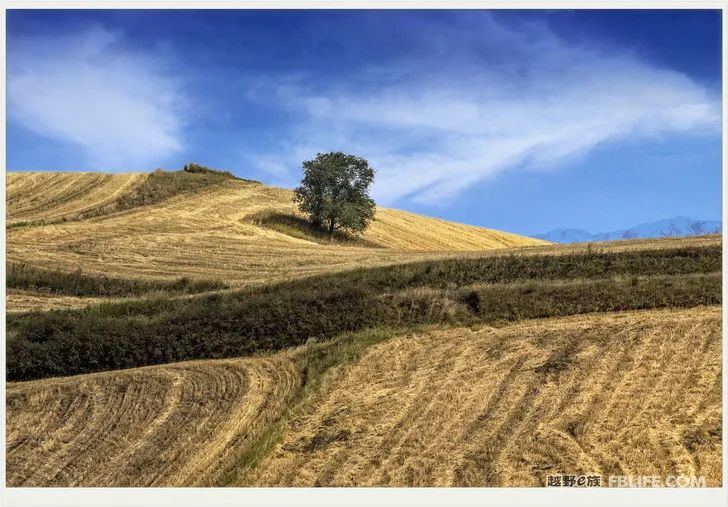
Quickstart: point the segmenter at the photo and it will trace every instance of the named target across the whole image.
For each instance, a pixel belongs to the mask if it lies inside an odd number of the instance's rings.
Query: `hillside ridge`
[[[126,195],[137,194],[145,175],[85,173],[9,173],[7,198],[8,224],[21,221],[37,225],[7,228],[7,261],[25,263],[41,268],[65,271],[82,269],[84,273],[118,277],[177,279],[181,277],[220,280],[233,286],[267,283],[366,266],[383,265],[475,252],[546,245],[545,241],[494,230],[445,221],[398,210],[379,208],[370,227],[361,237],[365,244],[328,243],[290,234],[256,222],[254,218],[262,213],[276,213],[294,217],[299,216],[290,190],[231,179],[165,196],[162,201],[126,207],[77,219],[58,220],[64,217],[98,209]]]
[[[24,223],[35,222],[40,226],[45,219],[56,219],[91,211],[130,195],[138,201],[124,208],[132,208],[136,205],[155,204],[188,192],[215,185],[237,188],[247,187],[252,183],[270,191],[264,194],[270,199],[269,211],[284,212],[293,217],[300,216],[293,205],[293,192],[287,189],[235,178],[226,178],[220,174],[176,172],[158,170],[148,173],[57,172],[8,172],[8,189],[6,201],[8,209],[8,223],[13,224],[22,219]],[[384,222],[386,227],[377,227],[375,223],[363,236],[372,243],[383,247],[424,250],[433,249],[463,250],[545,244],[550,242],[483,227],[468,225],[391,208],[379,207],[375,222]],[[132,194],[159,174],[167,175],[167,180],[180,179],[208,178],[208,181],[181,184],[168,181],[154,182],[154,186],[177,185],[154,202],[154,196],[148,202]],[[445,230],[441,232],[458,232],[462,234],[460,241],[437,239],[424,225]],[[414,232],[410,229],[415,229],[421,240],[419,244],[411,237]],[[263,206],[263,202],[256,202],[256,206]]]

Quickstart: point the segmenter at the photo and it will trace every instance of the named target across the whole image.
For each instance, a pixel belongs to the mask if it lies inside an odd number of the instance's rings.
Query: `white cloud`
[[[379,171],[374,191],[377,200],[387,205],[406,197],[431,204],[452,197],[474,183],[513,168],[552,169],[567,158],[583,154],[601,143],[617,139],[639,140],[675,133],[715,132],[720,126],[720,97],[679,72],[654,66],[627,52],[569,45],[543,26],[534,24],[511,27],[487,17],[483,25],[459,27],[435,40],[433,55],[416,63],[409,61],[382,63],[375,69],[353,69],[354,82],[369,84],[355,88],[340,84],[326,86],[327,76],[281,79],[279,85],[269,83],[267,89],[274,90],[267,100],[291,112],[297,121],[277,153],[256,160],[259,169],[264,170],[271,163],[280,181],[287,166],[289,181],[295,181],[300,162],[320,151],[339,149],[366,156]],[[448,53],[447,39],[468,41],[468,54]]]
[[[125,48],[123,34],[96,27],[79,34],[14,39],[9,50],[8,89],[8,115],[10,120],[33,132],[55,139],[72,143],[81,148],[89,168],[100,170],[146,170],[156,166],[166,157],[182,149],[183,108],[185,100],[177,82],[168,75],[165,59],[153,52],[136,52]]]

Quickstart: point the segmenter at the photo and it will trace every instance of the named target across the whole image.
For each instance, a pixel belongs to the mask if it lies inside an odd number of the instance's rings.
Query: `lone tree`
[[[332,238],[335,231],[340,229],[355,233],[362,232],[373,218],[376,205],[369,195],[369,187],[373,180],[375,171],[365,159],[339,152],[322,153],[318,153],[315,159],[303,162],[304,176],[299,187],[295,189],[295,198],[300,210],[308,215],[314,226],[327,230]]]

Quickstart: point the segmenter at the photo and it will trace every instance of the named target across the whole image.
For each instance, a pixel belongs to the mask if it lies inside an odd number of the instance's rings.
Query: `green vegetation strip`
[[[721,300],[720,247],[707,247],[637,252],[605,253],[594,252],[559,256],[508,256],[440,261],[355,271],[300,280],[254,289],[182,299],[161,298],[97,305],[77,310],[61,310],[8,316],[7,362],[8,380],[21,380],[149,365],[192,359],[235,357],[300,345],[312,338],[327,339],[340,334],[382,326],[403,327],[434,323],[501,323],[521,319],[595,312],[720,304]]]
[[[220,281],[208,280],[191,280],[185,277],[174,280],[151,280],[116,278],[84,274],[80,271],[66,272],[44,269],[18,263],[7,263],[6,280],[7,288],[81,297],[121,297],[134,296],[158,292],[177,294],[187,294],[224,289],[228,286]]]
[[[145,181],[131,192],[125,195],[118,201],[117,210],[129,209],[134,207],[155,204],[177,195],[194,192],[212,186],[221,184],[229,180],[241,180],[226,171],[219,171],[195,165],[191,167],[188,163],[182,171],[165,171],[158,169],[149,174]],[[243,181],[254,182],[251,180],[242,180]]]
[[[722,249],[720,245],[705,247],[688,247],[660,250],[612,252],[603,252],[598,249],[591,249],[582,253],[563,255],[532,255],[512,254],[508,255],[428,261],[358,270],[325,277],[313,278],[301,283],[312,287],[349,286],[365,287],[375,290],[393,290],[415,287],[454,288],[483,283],[505,283],[527,280],[557,280],[587,278],[607,278],[615,276],[636,276],[673,275],[716,272],[721,270]]]

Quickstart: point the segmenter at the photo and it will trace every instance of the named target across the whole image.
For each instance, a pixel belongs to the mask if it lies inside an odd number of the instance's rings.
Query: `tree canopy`
[[[332,236],[337,229],[356,233],[364,231],[374,216],[375,203],[369,194],[369,188],[373,180],[375,171],[365,159],[340,152],[324,153],[318,153],[315,159],[302,162],[304,176],[299,187],[295,189],[295,199],[301,211],[307,214],[314,225],[324,229]]]

